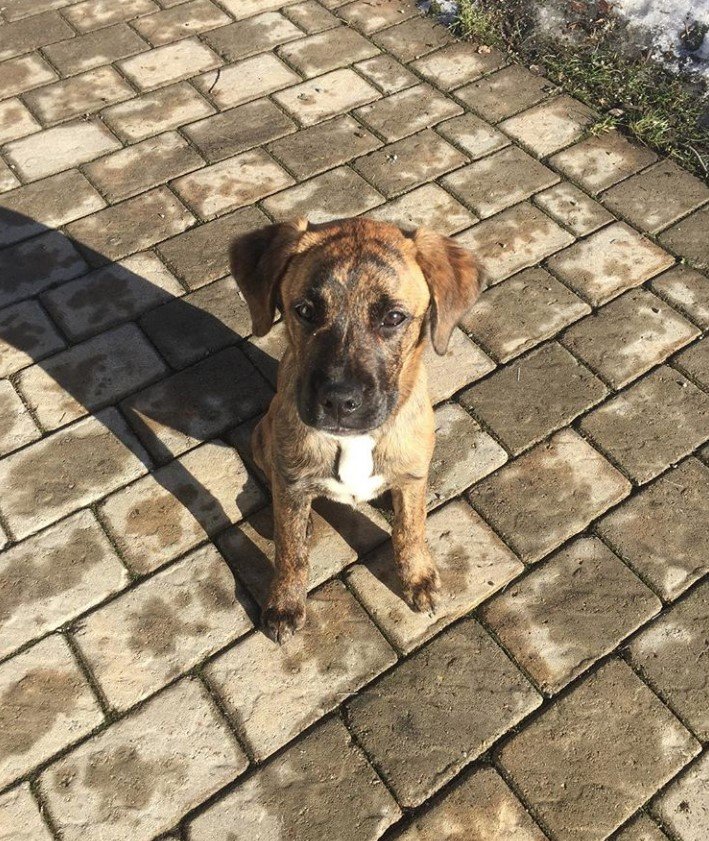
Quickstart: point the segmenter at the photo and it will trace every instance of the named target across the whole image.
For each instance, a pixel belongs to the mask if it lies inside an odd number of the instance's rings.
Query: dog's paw
[[[404,591],[405,597],[409,605],[416,611],[433,615],[435,612],[440,592],[440,581],[437,569],[433,569],[415,582],[411,582],[406,585]]]
[[[268,637],[279,644],[285,643],[298,630],[302,628],[305,623],[306,615],[305,604],[300,602],[292,602],[285,604],[269,604],[263,609],[261,619],[262,628]]]

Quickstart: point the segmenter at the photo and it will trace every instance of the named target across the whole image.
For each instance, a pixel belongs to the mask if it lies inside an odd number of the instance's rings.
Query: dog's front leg
[[[297,493],[280,479],[275,478],[272,486],[275,551],[275,573],[262,614],[262,624],[265,631],[275,642],[283,643],[305,624],[305,604],[309,572],[307,538],[307,533],[311,504],[311,498],[301,492]]]
[[[440,582],[437,570],[428,548],[425,535],[426,511],[426,479],[416,479],[392,490],[394,517],[392,536],[395,560],[407,602],[417,611],[434,612]]]

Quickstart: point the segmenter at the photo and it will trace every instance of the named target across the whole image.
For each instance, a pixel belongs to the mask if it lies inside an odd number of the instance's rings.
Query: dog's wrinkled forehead
[[[319,293],[325,298],[341,295],[371,297],[384,293],[400,298],[416,308],[427,305],[429,298],[428,290],[415,258],[415,248],[411,239],[394,226],[365,219],[352,219],[312,227],[301,237],[293,263],[292,283],[288,284],[291,294]]]

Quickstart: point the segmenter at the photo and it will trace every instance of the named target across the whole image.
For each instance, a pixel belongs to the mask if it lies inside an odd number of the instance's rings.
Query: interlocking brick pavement
[[[4,0],[0,22],[0,839],[27,841],[182,839],[186,841],[375,841],[706,841],[708,830],[709,655],[708,581],[709,419],[709,189],[698,179],[615,132],[591,134],[595,113],[546,79],[495,50],[462,42],[406,0]],[[387,501],[353,510],[321,500],[313,512],[308,625],[280,649],[257,629],[258,611],[274,566],[270,501],[248,447],[249,432],[272,396],[284,328],[256,340],[227,264],[231,237],[296,213],[315,221],[355,214],[444,232],[477,253],[489,287],[455,332],[445,358],[425,351],[438,438],[431,469],[427,530],[444,589],[435,615],[414,614],[403,601],[392,563]]]

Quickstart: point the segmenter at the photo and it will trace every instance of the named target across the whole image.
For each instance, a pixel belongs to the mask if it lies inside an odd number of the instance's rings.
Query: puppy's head
[[[271,328],[277,307],[282,312],[296,364],[298,412],[306,424],[333,434],[363,434],[381,425],[412,387],[415,368],[429,327],[435,352],[445,354],[454,326],[475,301],[480,287],[475,262],[471,254],[448,238],[422,228],[410,233],[388,224],[359,218],[314,225],[301,220],[271,225],[237,238],[231,245],[231,269],[249,307],[255,336],[265,335]]]

